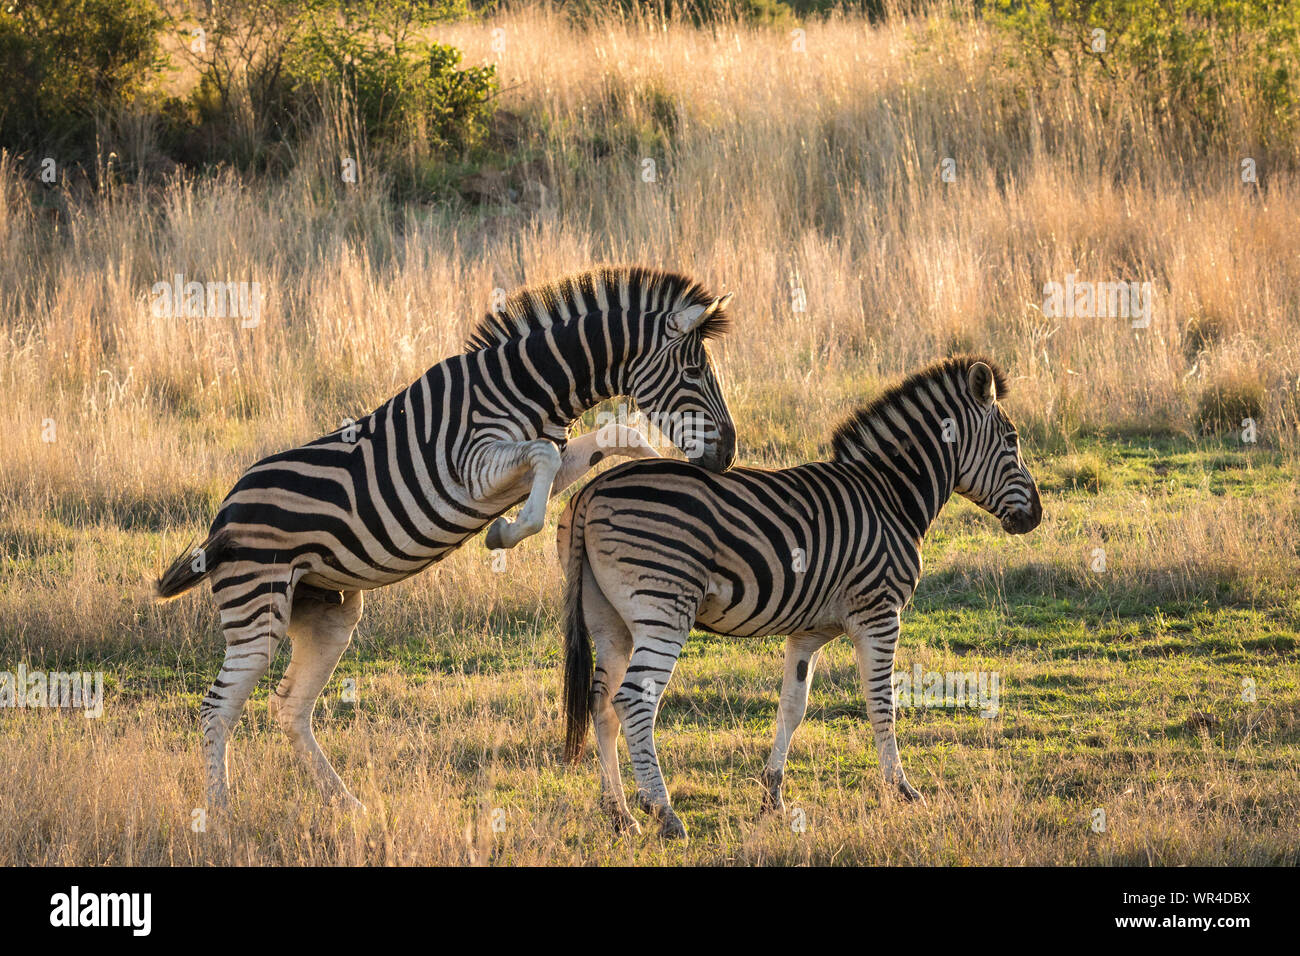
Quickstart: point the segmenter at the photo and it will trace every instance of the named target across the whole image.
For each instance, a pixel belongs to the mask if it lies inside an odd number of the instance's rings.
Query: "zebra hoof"
[[[635,799],[638,806],[660,824],[660,836],[667,839],[686,839],[686,828],[668,803],[660,804],[652,803],[646,791],[637,791]]]
[[[783,771],[774,772],[766,768],[762,774],[761,781],[764,788],[762,809],[764,813],[784,813],[785,807],[782,790],[783,784]]]
[[[687,832],[685,826],[675,812],[668,808],[663,808],[658,815],[660,823],[660,836],[666,840],[687,840]]]
[[[640,824],[628,811],[622,811],[611,815],[613,827],[616,833],[620,835],[625,835],[638,836],[643,832]]]
[[[490,550],[496,550],[505,548],[504,537],[504,533],[507,523],[505,519],[499,518],[492,523],[488,530],[485,541],[486,547]]]
[[[640,825],[627,809],[612,799],[602,799],[602,808],[609,818],[616,833],[639,835],[642,831]]]
[[[905,780],[901,780],[897,785],[899,793],[905,801],[912,802],[918,802],[925,806],[926,802],[925,797]]]
[[[335,809],[351,813],[368,814],[368,809],[365,805],[349,792],[343,791],[334,794],[327,799],[327,804]]]

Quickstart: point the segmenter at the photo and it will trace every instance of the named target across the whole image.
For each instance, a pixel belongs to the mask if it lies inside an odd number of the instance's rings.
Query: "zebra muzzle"
[[[1001,523],[1005,532],[1012,534],[1025,534],[1035,529],[1041,522],[1043,510],[1040,497],[1036,487],[1032,487],[1030,505],[1002,518]]]
[[[734,464],[736,452],[736,437],[734,427],[728,423],[719,425],[717,438],[706,444],[703,451],[698,458],[692,458],[691,461],[712,472],[719,473],[726,471]]]

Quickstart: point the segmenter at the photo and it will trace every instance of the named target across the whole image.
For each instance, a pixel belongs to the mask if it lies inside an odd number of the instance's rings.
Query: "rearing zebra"
[[[430,566],[489,524],[487,547],[510,547],[542,528],[547,498],[607,454],[656,457],[636,430],[616,425],[567,443],[570,426],[585,410],[612,396],[629,395],[668,430],[675,443],[708,470],[730,467],[735,452],[735,429],[704,343],[726,330],[725,304],[731,296],[716,297],[684,275],[627,267],[597,270],[519,292],[479,323],[464,353],[442,361],[359,423],[254,464],[227,495],[200,549],[179,556],[155,584],[159,599],[171,598],[208,579],[218,601],[226,646],[225,663],[200,708],[209,802],[221,807],[227,794],[226,742],[250,694],[286,636],[294,640],[291,661],[271,700],[272,710],[326,793],[357,804],[320,749],[311,730],[312,708],[350,640],[362,610],[362,591],[400,581]],[[527,497],[515,522],[498,517]]]
[[[1005,376],[992,361],[959,356],[915,373],[852,416],[834,432],[831,460],[775,471],[739,467],[719,476],[672,460],[626,463],[602,475],[572,498],[559,523],[558,550],[567,577],[565,662],[566,758],[581,757],[589,721],[594,715],[604,803],[619,828],[640,829],[627,808],[618,766],[617,739],[620,724],[627,739],[640,805],[658,819],[665,836],[683,837],[686,829],[673,811],[656,753],[654,727],[661,696],[693,625],[716,634],[744,637],[780,634],[788,636],[774,747],[763,776],[768,808],[783,809],[782,774],[792,735],[805,714],[811,677],[820,648],[843,632],[853,640],[884,778],[910,800],[920,796],[905,778],[895,739],[892,676],[901,609],[912,596],[921,574],[921,539],[954,490],[999,518],[1007,533],[1024,534],[1039,525],[1042,513],[1038,491],[1021,458],[1016,431],[996,400],[1007,391]]]

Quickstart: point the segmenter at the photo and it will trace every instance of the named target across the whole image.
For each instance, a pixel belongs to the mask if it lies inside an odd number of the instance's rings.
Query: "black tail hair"
[[[187,548],[170,565],[154,585],[155,600],[160,601],[170,600],[191,589],[207,577],[226,556],[229,543],[229,535],[225,528],[211,535],[196,549]]]
[[[571,763],[577,762],[585,752],[587,732],[591,719],[590,698],[593,676],[593,655],[590,637],[585,624],[582,605],[582,584],[586,566],[586,558],[583,531],[585,520],[584,496],[580,494],[570,500],[571,518],[566,570],[565,617],[566,624],[564,670],[564,704],[566,723],[564,758]]]

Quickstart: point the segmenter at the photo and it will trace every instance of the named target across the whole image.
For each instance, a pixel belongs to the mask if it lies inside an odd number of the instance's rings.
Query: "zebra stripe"
[[[602,475],[571,500],[561,519],[557,545],[567,578],[565,662],[566,756],[575,761],[584,749],[588,722],[594,717],[604,804],[620,828],[640,830],[623,797],[616,742],[620,726],[627,739],[639,804],[657,819],[665,836],[686,835],[671,806],[655,748],[654,728],[659,702],[692,627],[728,636],[788,635],[775,743],[763,777],[768,808],[783,809],[782,782],[790,740],[806,709],[809,684],[821,647],[843,632],[853,639],[884,778],[910,800],[920,796],[905,777],[895,739],[892,677],[901,610],[920,581],[922,537],[954,491],[998,517],[1008,533],[1026,533],[1039,524],[1042,511],[1037,489],[1021,458],[1017,433],[996,399],[1007,391],[1005,375],[991,361],[957,356],[910,376],[851,417],[833,433],[831,459],[782,470],[740,468],[714,475],[684,462],[665,460],[624,464]]]
[[[309,721],[314,704],[347,646],[362,610],[362,591],[403,580],[441,559],[490,523],[487,547],[511,547],[543,526],[547,499],[606,455],[658,457],[636,430],[618,425],[569,441],[570,426],[587,408],[616,395],[629,395],[652,416],[686,416],[691,426],[672,435],[703,468],[725,470],[734,458],[735,429],[709,358],[706,340],[726,331],[726,302],[683,275],[624,267],[596,270],[516,293],[477,325],[463,353],[439,363],[364,419],[295,449],[267,457],[247,470],[225,499],[201,548],[178,557],[156,584],[159,598],[171,598],[207,578],[217,599],[227,648],[224,666],[199,708],[211,804],[219,806],[227,800],[226,743],[246,701],[285,636],[295,643],[290,663],[271,700],[273,710],[326,793],[356,803],[314,740]],[[515,521],[500,517],[521,500],[525,502]]]

